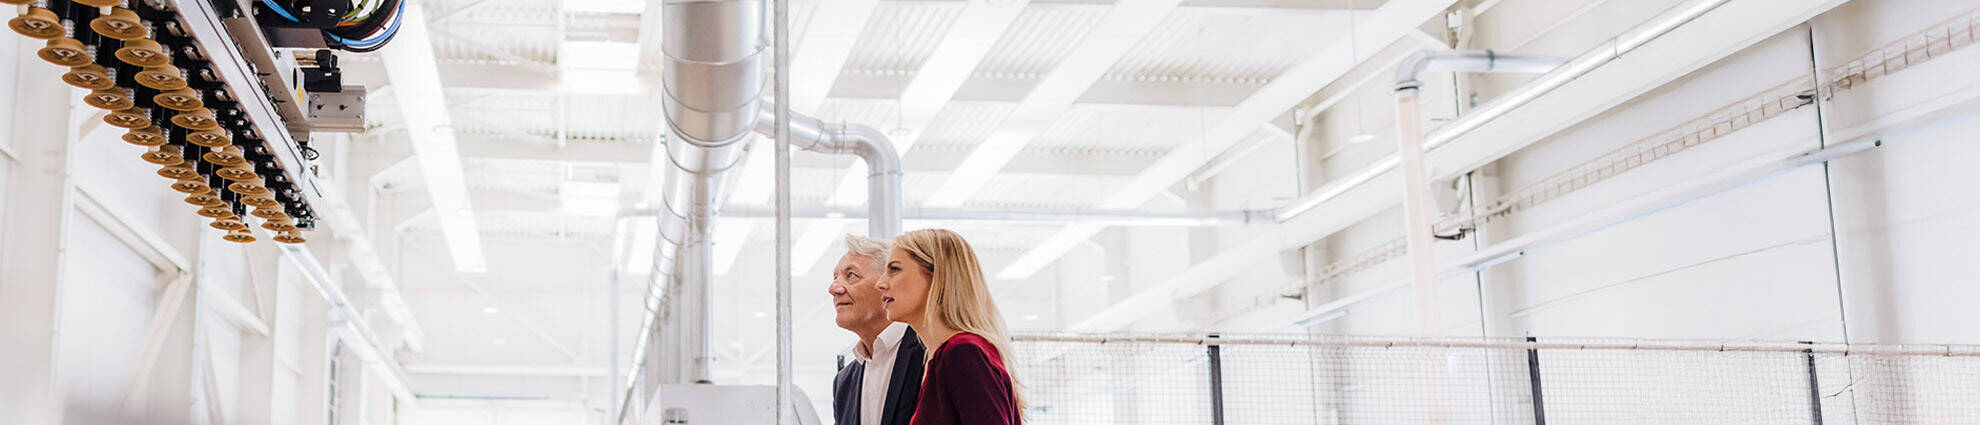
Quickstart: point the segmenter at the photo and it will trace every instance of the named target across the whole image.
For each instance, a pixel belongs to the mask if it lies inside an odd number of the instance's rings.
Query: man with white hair
[[[874,287],[881,277],[890,247],[886,241],[848,234],[844,239],[848,250],[833,267],[833,280],[828,290],[833,300],[837,325],[858,335],[859,343],[853,347],[856,362],[841,368],[834,380],[833,405],[836,425],[907,425],[914,414],[925,361],[925,346],[906,324],[889,321],[879,291]]]

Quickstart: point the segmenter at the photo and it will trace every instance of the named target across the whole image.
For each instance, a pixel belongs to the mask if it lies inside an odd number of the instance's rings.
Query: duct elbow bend
[[[1438,52],[1430,50],[1420,50],[1407,56],[1397,64],[1393,89],[1398,91],[1420,87],[1419,75],[1428,70],[1432,62],[1436,60]]]
[[[829,141],[820,145],[829,145],[840,152],[849,153],[860,157],[868,164],[870,175],[893,174],[902,174],[899,155],[889,138],[882,132],[871,126],[854,124],[846,125],[830,134]]]

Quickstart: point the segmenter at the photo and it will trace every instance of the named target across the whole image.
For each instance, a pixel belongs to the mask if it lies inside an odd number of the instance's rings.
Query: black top
[[[883,409],[882,425],[907,425],[915,412],[925,364],[925,347],[914,331],[909,328],[903,335],[897,351]],[[854,362],[840,369],[834,380],[833,407],[836,425],[860,425],[859,399],[866,365],[861,362]]]

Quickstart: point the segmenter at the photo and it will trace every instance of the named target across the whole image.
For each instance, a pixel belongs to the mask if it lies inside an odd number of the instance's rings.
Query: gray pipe
[[[713,216],[720,204],[732,170],[744,156],[744,140],[757,124],[763,77],[763,4],[761,0],[665,0],[661,7],[664,34],[663,107],[667,124],[666,152],[669,165],[661,199],[668,213],[656,219],[662,247],[655,252],[655,285],[670,277],[678,283],[667,322],[659,374],[661,383],[703,383],[711,381],[709,327]]]
[[[852,154],[864,159],[868,169],[868,235],[875,238],[892,238],[901,232],[901,212],[903,208],[901,184],[902,172],[899,155],[884,133],[870,126],[857,124],[826,124],[815,118],[792,113],[790,117],[790,143],[793,148],[828,154]],[[757,131],[772,135],[775,130],[773,120],[775,107],[765,103],[760,110]]]
[[[1473,109],[1425,136],[1424,151],[1434,151],[1490,121],[1506,114],[1512,110],[1583,76],[1654,39],[1724,4],[1731,0],[1691,0],[1672,9],[1644,24],[1638,25],[1553,69],[1515,90]],[[1280,222],[1287,221],[1378,177],[1400,165],[1398,157],[1388,157],[1358,172],[1288,204],[1275,215]],[[1399,80],[1405,76],[1399,68]],[[1404,88],[1400,81],[1397,89]]]
[[[1397,89],[1421,86],[1416,76],[1429,71],[1443,71],[1473,73],[1545,73],[1566,62],[1564,58],[1542,55],[1503,53],[1490,50],[1476,51],[1440,51],[1424,50],[1407,56],[1397,65],[1396,76]]]

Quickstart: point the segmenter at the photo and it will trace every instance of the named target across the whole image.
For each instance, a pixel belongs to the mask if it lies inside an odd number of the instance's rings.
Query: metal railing
[[[1027,424],[1169,423],[1210,424],[1397,424],[1694,423],[1789,424],[1980,423],[1980,345],[1878,345],[1802,342],[1633,340],[1611,339],[1404,338],[1290,335],[1049,335],[1018,335],[1015,345],[1018,377],[1028,400]]]

